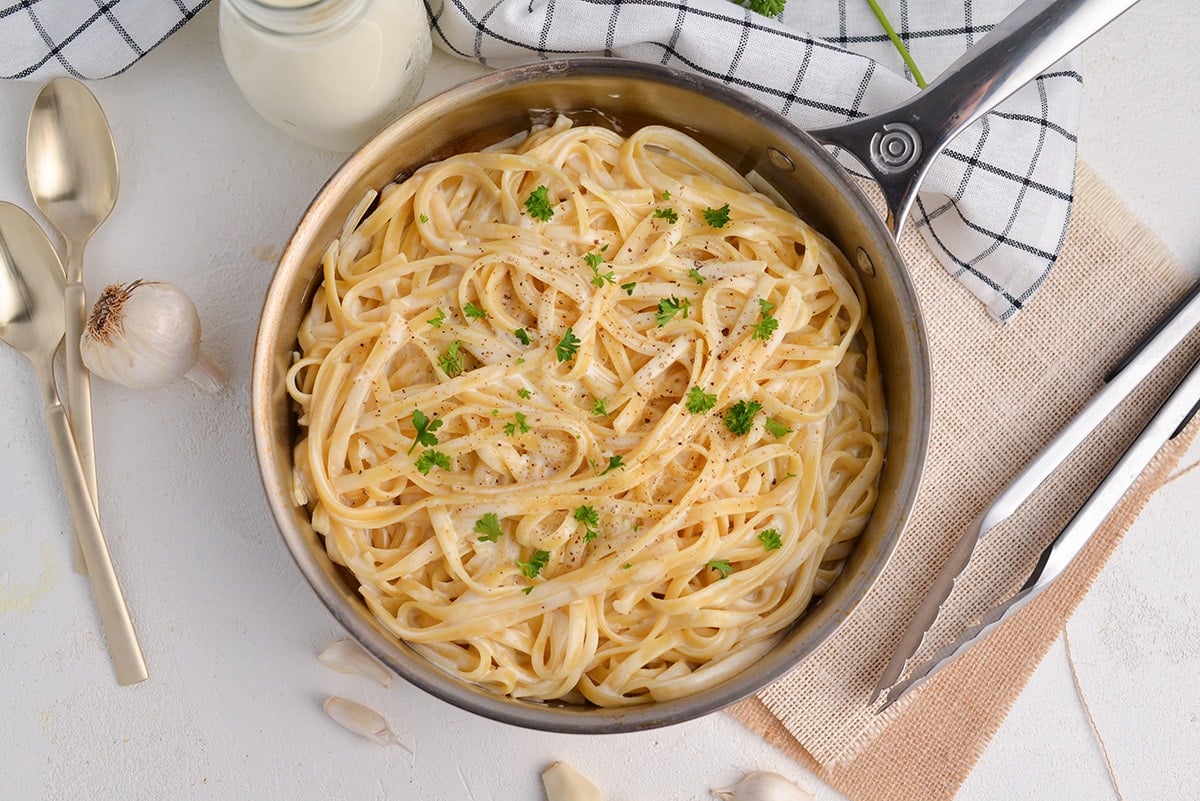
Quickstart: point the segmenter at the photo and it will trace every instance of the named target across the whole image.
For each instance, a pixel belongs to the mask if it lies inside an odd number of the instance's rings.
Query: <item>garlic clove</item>
[[[724,801],[813,801],[816,796],[779,774],[766,771],[751,771],[730,787],[712,790],[712,795]]]
[[[224,372],[200,352],[200,320],[194,304],[182,290],[167,282],[138,280],[127,284],[113,284],[105,288],[95,303],[80,341],[81,356],[86,367],[95,374],[119,384],[136,388],[156,388],[185,376],[210,392],[218,390],[225,385]]]
[[[604,801],[600,791],[592,782],[567,763],[559,761],[554,763],[541,774],[547,801]]]
[[[342,639],[332,643],[318,654],[318,659],[328,666],[342,673],[361,676],[374,681],[386,688],[392,686],[393,674],[360,646],[352,640]]]
[[[368,707],[338,696],[330,696],[324,704],[322,709],[328,716],[340,725],[353,733],[371,740],[381,745],[397,746],[412,754],[411,749],[404,745],[391,730],[382,715]]]

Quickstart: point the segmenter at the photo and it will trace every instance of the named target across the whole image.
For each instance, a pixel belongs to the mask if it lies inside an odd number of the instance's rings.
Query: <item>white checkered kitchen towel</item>
[[[498,67],[581,54],[596,54],[639,59],[695,71],[741,89],[805,127],[863,116],[919,91],[912,77],[866,0],[791,0],[777,19],[768,18],[725,0],[426,0],[438,44],[449,53]],[[1082,81],[1074,54],[1025,88],[957,138],[935,163],[913,212],[915,223],[943,264],[1001,320],[1012,319],[1045,280],[1063,243],[1071,204]],[[0,0],[0,77],[43,79],[59,73],[94,79],[120,72],[192,17],[207,0]],[[881,0],[881,5],[923,76],[932,79],[1018,5],[1018,0]],[[782,0],[754,0],[760,4],[782,4]]]

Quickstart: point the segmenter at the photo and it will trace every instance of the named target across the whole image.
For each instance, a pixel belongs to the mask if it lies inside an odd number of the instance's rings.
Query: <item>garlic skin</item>
[[[112,284],[105,288],[95,303],[80,340],[81,359],[91,372],[116,383],[135,388],[158,388],[184,376],[208,392],[218,392],[226,383],[226,374],[200,351],[200,320],[195,306],[186,293],[168,282],[138,280],[127,284]]]
[[[388,689],[393,681],[393,674],[353,640],[341,639],[330,644],[318,654],[318,659],[327,666],[342,673],[360,676],[371,680]]]
[[[382,745],[399,747],[411,754],[411,749],[404,745],[391,730],[382,715],[368,707],[338,696],[330,696],[323,705],[323,711],[332,719],[347,730]]]
[[[711,790],[712,795],[724,801],[813,801],[815,795],[803,789],[788,779],[776,773],[765,771],[752,771],[744,776],[737,783],[726,788]]]
[[[553,764],[541,774],[547,801],[603,801],[602,795],[597,787],[588,779],[568,764],[560,761]]]

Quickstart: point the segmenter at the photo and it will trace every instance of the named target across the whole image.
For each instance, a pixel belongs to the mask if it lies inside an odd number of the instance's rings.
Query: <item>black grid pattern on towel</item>
[[[425,0],[437,38],[446,51],[494,67],[586,54],[636,58],[692,71],[739,89],[806,127],[864,116],[916,92],[912,77],[865,2],[808,3],[792,0],[779,21],[765,18],[724,0]],[[1064,239],[1072,198],[1076,136],[1082,79],[1070,59],[1013,96],[1002,107],[960,136],[936,163],[912,218],[945,266],[1001,320],[1012,318],[1046,279]],[[927,80],[934,78],[1017,6],[1017,0],[885,0],[884,9]]]
[[[80,79],[98,79],[121,73],[193,18],[211,0],[15,0],[0,0],[0,79],[43,79],[65,74]]]

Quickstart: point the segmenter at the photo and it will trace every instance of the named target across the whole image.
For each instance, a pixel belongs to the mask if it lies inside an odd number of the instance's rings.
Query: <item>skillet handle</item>
[[[879,183],[888,207],[887,224],[896,240],[934,157],[964,129],[1132,6],[1137,0],[1026,0],[933,82],[910,99],[884,111],[846,123],[808,130],[821,143],[843,148],[856,157]]]

